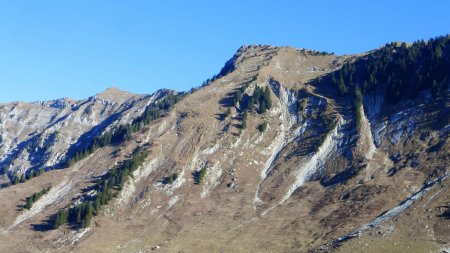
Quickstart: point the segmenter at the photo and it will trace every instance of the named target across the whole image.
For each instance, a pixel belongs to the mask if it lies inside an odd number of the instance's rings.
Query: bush
[[[259,126],[258,124],[258,129],[260,132],[264,132],[267,128],[267,122],[265,122],[261,123]]]
[[[163,183],[166,184],[173,184],[176,180],[178,177],[179,176],[177,172],[174,173],[167,177],[163,179]]]
[[[202,184],[203,181],[207,171],[207,165],[204,165],[204,166],[201,170],[194,172],[194,183],[197,184]]]

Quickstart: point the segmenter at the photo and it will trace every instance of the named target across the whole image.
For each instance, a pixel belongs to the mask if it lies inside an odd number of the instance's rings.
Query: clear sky
[[[381,46],[390,41],[413,41],[450,33],[450,0],[410,0],[406,1],[384,0],[369,1],[361,0],[313,0],[273,1],[258,0],[196,1],[104,0],[49,1],[45,0],[0,0],[0,102],[45,100],[63,97],[86,98],[112,86],[137,93],[151,93],[160,88],[170,88],[178,90],[186,90],[199,85],[207,78],[218,72],[225,62],[242,44],[259,44],[286,45],[345,54],[362,52]]]

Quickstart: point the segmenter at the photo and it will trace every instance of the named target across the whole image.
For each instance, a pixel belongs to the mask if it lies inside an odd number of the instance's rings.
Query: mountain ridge
[[[157,249],[168,252],[232,252],[352,252],[360,250],[375,252],[380,250],[403,251],[412,246],[418,252],[449,247],[445,205],[450,201],[448,184],[449,166],[448,75],[433,74],[438,82],[419,86],[417,96],[401,96],[395,101],[390,101],[384,88],[392,84],[383,82],[365,85],[359,81],[373,73],[358,65],[366,55],[342,56],[287,47],[251,46],[240,49],[217,75],[201,88],[183,93],[164,90],[149,97],[141,97],[128,105],[125,100],[115,105],[92,101],[79,107],[80,117],[87,117],[89,106],[112,111],[104,115],[105,119],[115,114],[115,118],[79,142],[81,147],[98,140],[97,147],[89,146],[67,168],[49,171],[36,177],[0,190],[0,198],[10,200],[0,204],[2,213],[0,243],[11,253],[19,243],[33,253],[43,249],[53,252],[150,252]],[[428,45],[416,44],[425,52],[435,52],[438,44],[442,51],[436,66],[448,64],[450,46],[444,37]],[[30,210],[14,209],[29,196],[49,185],[53,186],[49,192],[33,204]],[[427,53],[410,62],[417,64],[427,63]],[[380,59],[389,59],[391,48],[387,45],[386,54],[379,54]],[[99,142],[108,139],[108,134],[121,137],[114,141]],[[79,220],[70,213],[82,209]],[[391,81],[403,72],[394,69]],[[126,167],[134,159],[140,162]],[[404,55],[397,49],[395,57]],[[0,114],[6,121],[8,113]],[[142,161],[140,154],[147,154]]]

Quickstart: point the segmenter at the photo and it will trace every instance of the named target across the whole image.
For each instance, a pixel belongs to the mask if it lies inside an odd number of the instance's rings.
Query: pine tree
[[[261,102],[260,107],[260,111],[259,109],[260,113],[265,113],[267,108],[266,107],[266,101],[263,99]]]
[[[248,101],[247,108],[250,112],[253,112],[254,110],[255,101],[253,97],[250,97]]]
[[[33,201],[31,197],[27,197],[26,199],[26,203],[25,208],[29,210],[29,208],[30,210],[33,204]]]
[[[82,227],[84,228],[89,227],[92,217],[93,213],[93,208],[91,203],[90,202],[86,202],[86,204],[84,206],[84,216],[82,221],[81,226]]]
[[[76,215],[75,218],[76,216],[76,222],[79,222],[77,223],[81,222],[82,218],[82,210],[81,205],[77,206],[76,206],[74,210]]]
[[[247,123],[246,119],[244,119],[241,124],[241,129],[246,129],[247,127]]]
[[[264,132],[267,128],[267,122],[265,122],[261,123],[258,127],[258,129],[260,132]]]
[[[248,115],[247,111],[244,111],[242,118],[241,129],[246,129],[247,125],[247,121]]]
[[[13,185],[15,185],[19,183],[19,179],[17,175],[14,175],[12,182]]]
[[[59,210],[55,216],[54,217],[52,221],[52,225],[53,229],[57,229],[58,228],[62,225],[68,222],[68,211],[63,210]]]
[[[25,173],[23,173],[20,178],[20,183],[24,183],[26,180]]]
[[[344,82],[343,76],[341,74],[339,81],[339,90],[341,95],[343,95],[347,93],[347,88]]]
[[[30,173],[30,179],[35,177],[36,175],[36,173],[33,169]]]
[[[98,213],[100,209],[101,203],[101,199],[100,201],[99,195],[102,193],[98,193],[95,199],[93,206],[95,213],[95,214],[99,214]]]
[[[435,79],[434,78],[432,84],[431,89],[433,96],[439,95],[440,90],[438,89],[440,88]]]
[[[442,57],[443,53],[440,45],[438,44],[435,49],[433,53],[433,57],[434,59],[438,59]]]
[[[197,184],[201,184],[202,183],[207,171],[207,165],[205,165],[198,173],[197,180]]]
[[[270,90],[268,86],[265,88],[264,95],[264,99],[267,111],[268,109],[269,111],[272,106],[272,102],[271,99]]]
[[[228,108],[225,114],[225,117],[229,117],[231,114],[231,108],[228,107]]]
[[[361,126],[362,114],[362,110],[361,112],[362,106],[362,101],[363,99],[361,91],[359,87],[360,86],[356,86],[355,91],[355,105],[356,123],[356,128],[359,132]]]

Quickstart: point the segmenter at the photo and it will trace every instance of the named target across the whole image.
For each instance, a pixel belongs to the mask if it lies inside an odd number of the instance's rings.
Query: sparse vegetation
[[[359,87],[360,86],[356,86],[355,91],[355,106],[356,124],[356,128],[359,133],[361,127],[362,113],[361,108],[362,110],[362,105],[363,99],[361,91]]]
[[[246,111],[252,112],[256,110],[259,113],[264,113],[272,107],[272,103],[270,93],[270,88],[267,86],[264,90],[258,86],[256,85],[252,96],[248,96],[248,95],[242,97],[239,103],[241,108],[241,110]]]
[[[19,177],[16,175],[18,174],[14,175],[14,176],[12,180],[12,184],[15,185],[19,183]]]
[[[231,72],[235,70],[234,62],[236,58],[234,56],[226,62],[219,73],[210,78],[209,78],[202,83],[201,87],[203,87],[207,86],[212,82],[220,78],[221,77],[226,75]]]
[[[172,184],[176,181],[179,176],[180,175],[176,172],[175,172],[169,176],[164,178],[163,181],[164,184]]]
[[[207,164],[205,164],[201,170],[194,172],[193,177],[194,175],[194,183],[199,185],[202,184],[203,181],[207,171]]]
[[[54,217],[52,221],[52,228],[56,229],[62,225],[66,223],[73,223],[78,227],[85,228],[89,226],[91,221],[94,214],[94,205],[90,202],[87,201],[68,209],[59,210]]]
[[[38,201],[41,197],[47,193],[48,193],[51,188],[52,187],[47,187],[38,192],[34,193],[30,196],[26,198],[26,203],[24,207],[24,208],[29,210],[36,201]]]
[[[441,217],[446,219],[450,219],[450,206],[445,206],[446,210],[438,217]]]
[[[296,105],[297,111],[298,115],[299,114],[303,112],[306,108],[307,101],[304,99],[300,99],[302,100],[297,101],[297,107]]]
[[[243,120],[241,124],[241,129],[243,130],[247,128],[247,121],[245,120]]]
[[[26,173],[21,174],[20,177],[16,174],[13,177],[9,183],[1,185],[1,188],[4,188],[21,183],[25,183],[26,181],[38,176],[42,175],[46,171],[42,168],[36,171],[34,170],[32,170],[28,173],[30,174],[24,174]]]
[[[350,251],[384,251],[392,245],[402,245],[392,250],[409,251],[412,234],[417,233],[417,244],[427,244],[417,251],[439,250],[448,237],[447,225],[450,218],[448,191],[445,187],[448,139],[446,120],[446,99],[429,100],[428,91],[424,100],[410,101],[400,106],[380,105],[384,100],[363,95],[363,83],[342,81],[344,98],[337,97],[339,87],[314,87],[303,84],[306,79],[316,75],[325,75],[343,60],[368,56],[317,57],[299,58],[298,65],[291,64],[299,55],[294,48],[273,48],[273,52],[281,52],[272,60],[265,60],[267,52],[257,50],[255,58],[251,50],[240,70],[195,93],[165,118],[150,122],[165,112],[159,109],[152,110],[138,106],[149,100],[142,96],[125,95],[131,100],[114,97],[111,101],[129,101],[124,104],[117,102],[112,108],[95,105],[93,115],[104,109],[103,116],[89,123],[102,125],[80,127],[76,124],[83,109],[77,111],[68,128],[61,128],[65,137],[48,154],[18,147],[20,159],[6,157],[4,164],[17,185],[1,192],[6,235],[1,251],[12,252],[34,246],[40,250],[79,251],[151,251],[202,250],[219,251],[228,247],[250,252],[255,249],[288,252],[293,250],[301,252],[342,249],[351,244]],[[39,175],[37,169],[14,177],[13,170],[22,170],[24,163],[39,168],[35,160],[43,160],[48,165],[60,158],[68,144],[82,133],[77,149],[94,142],[90,148],[76,159],[96,151],[68,171],[54,171],[32,182],[20,183]],[[272,86],[262,88],[254,94],[255,82],[242,93],[236,109],[231,106],[232,96],[223,94],[236,87],[226,82],[238,82],[256,71],[248,66],[261,61],[271,63],[263,67],[260,86],[266,81]],[[362,148],[353,128],[364,129],[367,122],[360,109],[362,104],[373,115],[373,131]],[[92,139],[112,119],[120,116],[124,120],[138,109],[142,117]],[[57,126],[66,127],[66,121],[59,118],[70,113],[70,100],[66,108],[51,121]],[[261,97],[273,98],[273,107],[263,114]],[[54,188],[47,194],[41,192],[44,182],[52,182]],[[23,131],[24,138],[30,138],[42,130],[30,127],[33,134]],[[251,100],[252,110],[243,109],[244,97]],[[313,65],[317,65],[325,71],[305,72]],[[140,148],[150,152],[148,162]],[[276,61],[290,73],[277,68]],[[52,112],[59,110],[45,108],[44,113]],[[127,107],[127,114],[122,116],[121,109]],[[230,117],[220,123],[219,116]],[[442,84],[434,79],[433,87]],[[10,149],[17,149],[14,141]],[[416,227],[417,220],[424,220]]]
[[[35,177],[36,175],[35,171],[33,170],[31,171],[30,172],[26,177],[26,180],[30,180],[30,179]]]
[[[247,111],[244,111],[243,116],[242,114],[242,118],[241,129],[246,129],[247,125],[247,121],[248,115]]]
[[[264,132],[267,128],[267,122],[264,122],[258,125],[258,129],[260,132]]]
[[[97,193],[95,197],[89,197],[83,200],[81,204],[72,207],[59,210],[57,214],[53,218],[51,222],[52,227],[55,229],[67,222],[71,223],[76,227],[89,227],[93,215],[97,215],[102,205],[106,205],[116,195],[117,191],[121,190],[124,184],[135,170],[144,162],[147,154],[142,152],[133,156],[133,158],[124,161],[110,170],[98,180],[94,187]]]
[[[232,102],[233,100],[233,106],[237,106],[237,105],[242,99],[246,89],[248,88],[248,84],[243,84],[239,89],[234,92]]]
[[[221,120],[225,120],[227,118],[231,116],[231,109],[232,108],[228,107],[224,114],[221,116]]]
[[[168,110],[182,98],[181,93],[176,95],[169,95],[162,100],[155,104],[147,106],[143,114],[139,117],[134,120],[132,124],[128,124],[119,126],[115,131],[111,132],[106,132],[103,134],[94,138],[90,145],[74,153],[67,161],[66,166],[70,167],[78,161],[83,159],[94,152],[98,149],[105,146],[118,144],[130,139],[133,133],[140,131],[144,126],[149,124],[154,120],[160,118],[163,113]]]
[[[24,183],[26,180],[25,174],[22,174],[20,178],[19,183]]]
[[[55,216],[52,222],[52,228],[55,229],[56,229],[62,225],[68,222],[69,214],[67,210],[59,210]]]
[[[335,116],[331,113],[330,114],[329,109],[328,105],[324,112],[322,112],[318,115],[318,119],[319,119],[321,123],[321,127],[324,131],[320,134],[317,142],[315,146],[315,150],[318,151],[320,147],[324,144],[324,142],[331,131],[333,131],[336,127],[338,123],[338,121]]]
[[[302,49],[299,51],[305,54],[309,54],[317,56],[320,55],[324,56],[329,55],[334,55],[334,52],[321,51],[317,50],[312,50]]]

